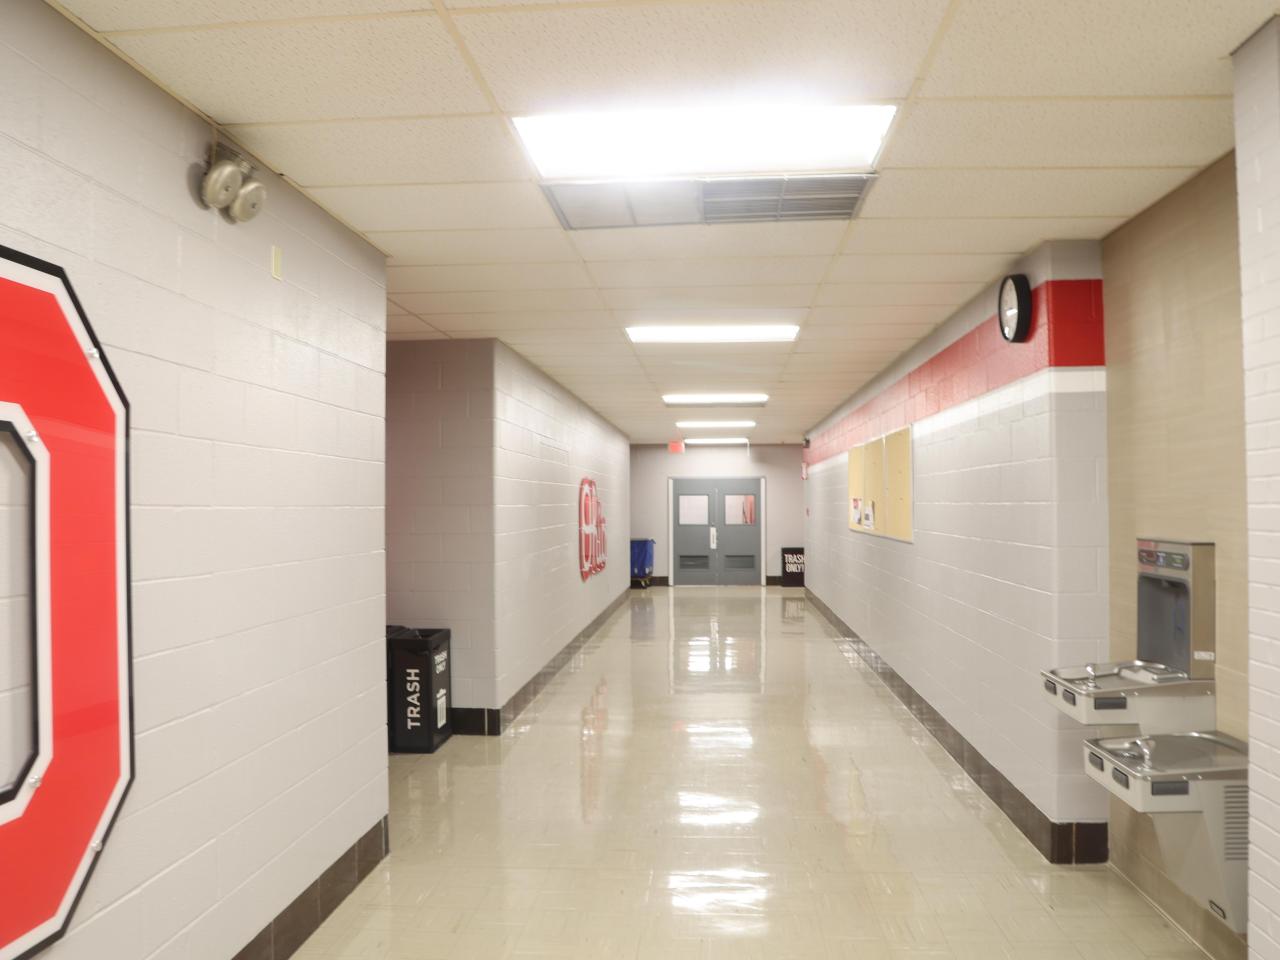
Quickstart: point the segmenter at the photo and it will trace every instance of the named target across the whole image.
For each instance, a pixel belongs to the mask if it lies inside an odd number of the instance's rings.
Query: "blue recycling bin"
[[[631,555],[631,577],[634,585],[646,588],[650,585],[654,565],[655,541],[651,539],[632,539],[630,543]]]

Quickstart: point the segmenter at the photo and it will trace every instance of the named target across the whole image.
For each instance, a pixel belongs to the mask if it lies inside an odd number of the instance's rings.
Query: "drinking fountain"
[[[1124,735],[1087,738],[1083,745],[1084,768],[1091,778],[1136,811],[1150,815],[1168,873],[1177,884],[1238,934],[1246,930],[1248,845],[1248,760],[1246,744],[1215,729],[1215,581],[1213,544],[1143,538],[1137,542],[1137,659],[1042,670],[1043,690],[1061,711],[1088,726],[1125,726],[1137,729]]]
[[[1139,540],[1137,548],[1137,659],[1054,668],[1041,672],[1043,690],[1059,710],[1086,726],[1136,725],[1144,733],[1160,733],[1213,728],[1216,722],[1214,686],[1215,637],[1214,632],[1215,604],[1214,547],[1212,543],[1187,543],[1164,540]]]
[[[1150,814],[1169,876],[1188,894],[1206,906],[1235,932],[1245,933],[1247,914],[1248,822],[1247,745],[1217,731],[1157,734],[1148,736],[1089,739],[1084,742],[1085,768],[1090,777],[1138,812]]]

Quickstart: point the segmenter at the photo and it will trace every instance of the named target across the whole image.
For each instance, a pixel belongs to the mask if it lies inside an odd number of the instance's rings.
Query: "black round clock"
[[[1031,288],[1027,276],[1023,274],[1014,274],[1004,277],[999,287],[997,311],[997,321],[1002,335],[1007,342],[1024,342],[1030,333],[1032,308],[1031,303]]]

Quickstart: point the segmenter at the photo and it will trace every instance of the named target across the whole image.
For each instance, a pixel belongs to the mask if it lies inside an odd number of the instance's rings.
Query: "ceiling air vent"
[[[566,230],[657,225],[844,219],[854,218],[875,176],[870,174],[791,177],[775,177],[635,182],[566,182],[542,184],[544,190]]]

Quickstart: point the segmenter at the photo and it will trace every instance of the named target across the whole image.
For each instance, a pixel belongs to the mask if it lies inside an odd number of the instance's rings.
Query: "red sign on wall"
[[[594,575],[603,571],[606,565],[606,548],[605,519],[603,509],[594,480],[584,478],[580,483],[579,500],[579,526],[580,572],[581,578],[584,582]]]
[[[60,268],[0,246],[0,424],[25,466],[28,490],[30,582],[26,598],[30,608],[31,678],[27,689],[32,707],[30,750],[23,744],[0,804],[0,960],[28,957],[62,935],[110,830],[133,776],[129,628],[127,488],[128,405],[64,273]]]

